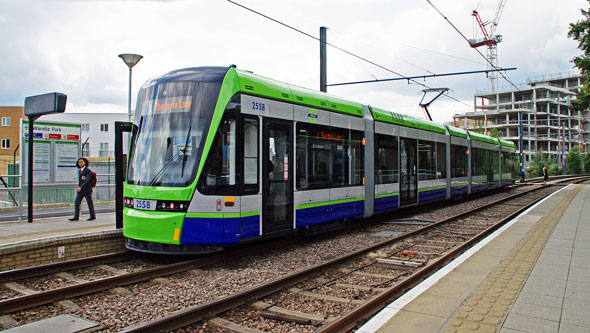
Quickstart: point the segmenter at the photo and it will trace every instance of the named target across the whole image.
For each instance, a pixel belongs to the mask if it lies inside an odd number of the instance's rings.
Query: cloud
[[[114,109],[127,112],[128,69],[116,55],[126,52],[143,54],[144,58],[133,70],[133,99],[140,85],[151,77],[179,68],[206,65],[237,65],[261,75],[313,89],[319,87],[319,42],[226,1],[4,1],[0,19],[0,41],[8,51],[0,53],[0,105],[22,105],[25,96],[52,91],[68,93],[69,110]],[[425,2],[378,0],[363,1],[362,6],[354,0],[315,0],[287,1],[240,0],[241,4],[252,8],[314,36],[319,36],[319,26],[328,26],[328,41],[402,75],[419,75],[485,69],[485,62],[440,15]],[[571,70],[569,60],[579,53],[574,42],[566,38],[568,24],[581,18],[578,1],[566,0],[557,5],[547,0],[534,2],[507,2],[498,30],[505,38],[498,48],[500,66],[520,68],[508,74],[516,83],[524,82],[526,77]],[[423,86],[400,81],[396,82],[328,88],[330,93],[393,110],[421,115],[418,104]],[[486,88],[485,74],[421,80],[416,80],[430,87],[449,87],[452,95],[463,103],[445,99],[435,102],[431,108],[443,110],[436,115],[469,111],[475,89]],[[328,83],[396,77],[392,72],[375,66],[330,47],[328,53]],[[476,6],[484,20],[494,16],[497,1],[432,1],[467,37],[471,37],[473,24],[471,12]]]

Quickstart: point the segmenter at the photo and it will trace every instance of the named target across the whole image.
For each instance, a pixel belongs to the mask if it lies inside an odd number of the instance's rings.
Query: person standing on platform
[[[79,167],[78,176],[78,186],[76,190],[77,194],[75,201],[75,206],[74,217],[68,220],[71,221],[75,221],[79,220],[80,208],[80,204],[85,197],[89,208],[90,217],[86,220],[91,221],[96,219],[94,207],[92,199],[92,174],[88,167],[90,162],[85,158],[78,158],[77,165],[78,169]]]
[[[548,174],[547,165],[544,165],[543,170],[543,185],[545,185],[547,180],[548,180]]]
[[[521,183],[524,183],[525,181],[525,170],[524,167],[521,171],[520,176],[521,180],[520,178]]]

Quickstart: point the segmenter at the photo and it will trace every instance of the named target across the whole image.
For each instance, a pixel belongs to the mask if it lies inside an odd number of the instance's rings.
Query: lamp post
[[[128,107],[128,117],[130,121],[131,119],[131,103],[132,81],[132,69],[143,57],[143,56],[136,54],[131,54],[127,53],[125,54],[120,54],[119,56],[125,63],[129,68],[129,84]]]

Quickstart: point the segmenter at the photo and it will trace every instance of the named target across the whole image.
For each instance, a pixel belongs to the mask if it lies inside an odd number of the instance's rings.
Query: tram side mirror
[[[25,116],[38,116],[55,113],[64,113],[66,106],[67,96],[62,93],[52,92],[54,93],[50,93],[39,95],[26,97],[25,99],[24,112]]]

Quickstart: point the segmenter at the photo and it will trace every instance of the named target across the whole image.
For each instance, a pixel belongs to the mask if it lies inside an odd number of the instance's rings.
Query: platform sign
[[[50,141],[34,140],[33,144],[34,144],[33,172],[35,182],[44,183],[49,183],[51,179],[50,178],[50,165],[51,143]],[[27,147],[28,143],[28,140],[24,140],[26,141],[23,147]]]
[[[58,141],[56,140],[54,145],[55,147],[54,161],[55,167],[55,182],[77,182],[77,170],[76,163],[79,157],[78,153],[80,145],[78,141]]]
[[[61,183],[77,183],[77,172],[76,162],[80,155],[81,124],[46,122],[34,122],[33,127],[33,178],[35,184],[44,183],[44,184]],[[29,121],[21,119],[21,175],[27,175],[28,159],[29,127]],[[23,183],[27,184],[27,177],[23,176]]]

